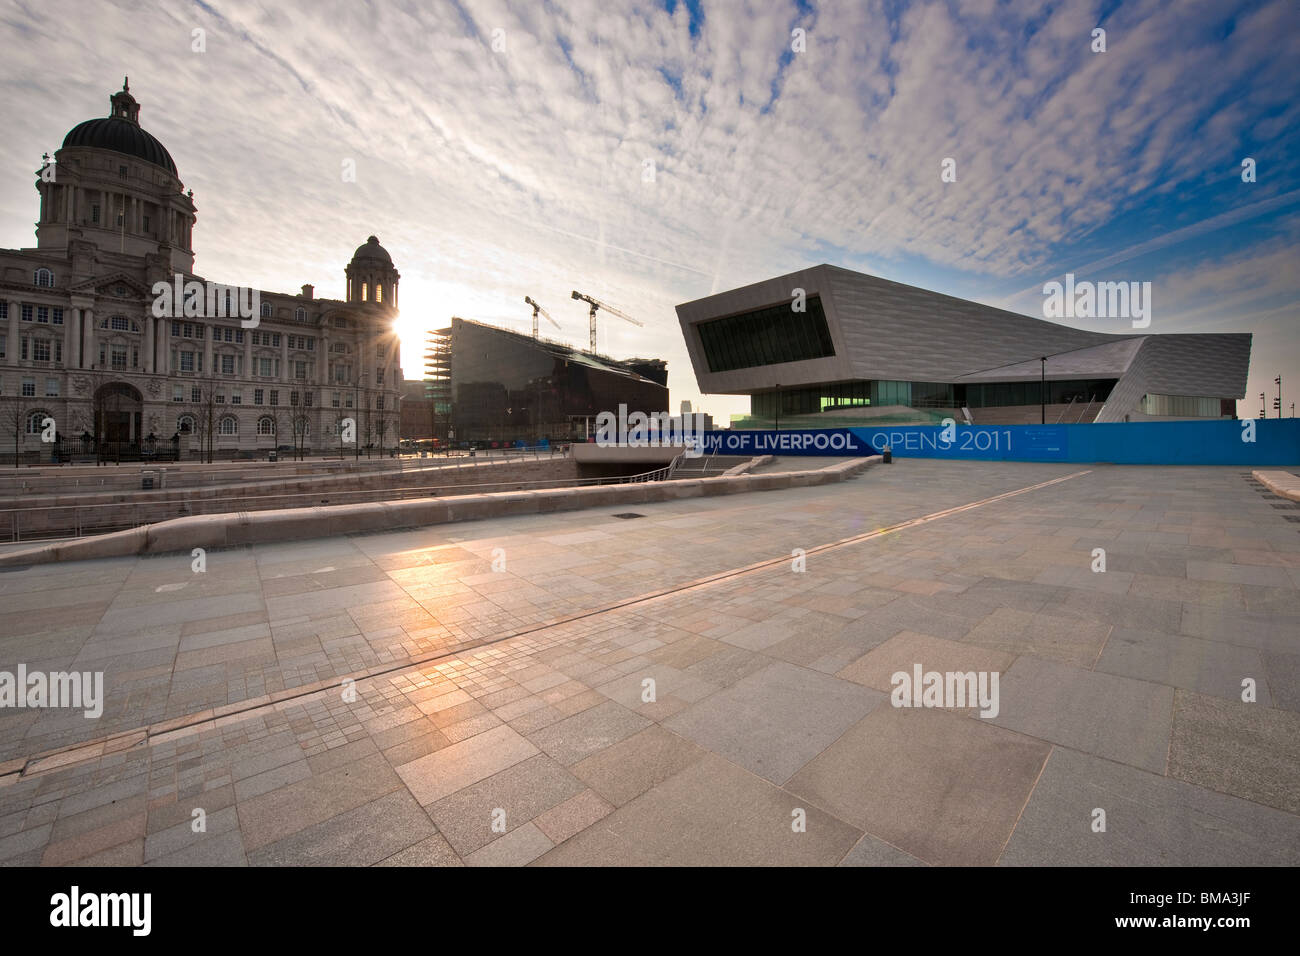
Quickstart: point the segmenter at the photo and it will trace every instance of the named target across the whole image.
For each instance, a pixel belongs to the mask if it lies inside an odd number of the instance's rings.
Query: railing
[[[516,480],[402,488],[263,495],[234,496],[217,499],[51,506],[0,509],[0,526],[8,529],[10,541],[57,539],[126,530],[172,518],[198,515],[413,499],[496,491],[527,490],[524,486],[563,488],[669,480],[674,464],[634,475],[591,478]],[[49,520],[60,512],[67,516],[63,521]]]

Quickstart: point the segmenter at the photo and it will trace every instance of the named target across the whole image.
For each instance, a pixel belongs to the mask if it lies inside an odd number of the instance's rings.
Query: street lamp
[[[1040,358],[1040,410],[1041,424],[1045,425],[1045,368],[1046,356]]]

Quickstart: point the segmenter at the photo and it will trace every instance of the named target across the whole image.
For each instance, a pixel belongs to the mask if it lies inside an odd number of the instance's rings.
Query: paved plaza
[[[70,709],[0,709],[0,862],[9,865],[563,865],[716,864],[829,865],[1297,865],[1300,850],[1300,506],[1268,493],[1243,468],[1129,467],[903,460],[836,485],[638,505],[632,518],[605,508],[209,552],[199,573],[189,553],[46,565],[0,572],[0,671],[103,671],[105,702],[97,720]],[[998,673],[1001,699],[994,717],[970,707],[894,707],[890,675],[923,670]]]

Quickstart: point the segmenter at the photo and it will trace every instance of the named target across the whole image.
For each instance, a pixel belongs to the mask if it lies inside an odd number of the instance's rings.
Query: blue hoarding
[[[1265,420],[1227,420],[1048,425],[916,425],[771,431],[749,430],[723,430],[704,433],[704,453],[729,455],[864,456],[878,454],[888,445],[896,458],[918,457],[981,460],[1143,464],[1300,465],[1300,418]]]

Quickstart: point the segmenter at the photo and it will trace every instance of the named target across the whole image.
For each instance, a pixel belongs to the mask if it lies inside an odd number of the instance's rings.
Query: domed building
[[[76,124],[35,174],[40,201],[35,247],[0,251],[0,463],[70,460],[262,456],[275,448],[352,454],[358,447],[376,452],[396,445],[401,373],[396,332],[399,274],[376,236],[368,237],[345,267],[345,299],[318,299],[309,283],[297,295],[253,289],[196,276],[193,231],[198,217],[192,191],[186,191],[171,153],[140,122],[140,105],[125,82],[110,98],[110,114]]]

